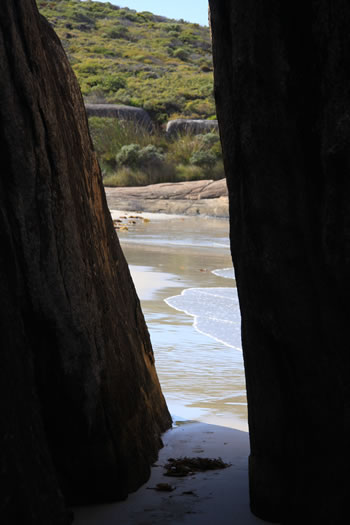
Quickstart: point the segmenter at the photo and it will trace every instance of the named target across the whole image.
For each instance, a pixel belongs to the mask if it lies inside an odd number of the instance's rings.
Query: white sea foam
[[[233,267],[229,267],[231,268],[217,269],[212,271],[212,273],[220,277],[231,279],[235,279],[235,274],[234,269]]]
[[[194,327],[200,332],[230,347],[241,350],[241,331],[240,327],[241,323],[240,312],[238,300],[237,289],[233,287],[219,288],[192,288],[186,289],[179,295],[167,298],[165,302],[170,306],[189,315],[194,317]]]
[[[230,243],[228,242],[213,242],[213,246],[225,248],[229,249],[230,247]]]

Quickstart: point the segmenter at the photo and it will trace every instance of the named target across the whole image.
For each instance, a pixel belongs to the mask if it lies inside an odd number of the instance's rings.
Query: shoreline
[[[227,241],[228,227],[225,219],[172,216],[168,215],[157,216],[145,213],[142,217],[147,217],[148,222],[144,223],[139,215],[127,231],[121,230],[119,234],[121,245],[126,256],[146,320],[154,351],[157,371],[171,414],[181,420],[193,420],[238,428],[247,431],[247,421],[245,387],[242,352],[235,347],[225,345],[219,331],[197,329],[196,317],[168,303],[169,298],[180,296],[189,289],[226,288],[234,287],[234,280],[226,279],[214,272],[232,265]],[[128,220],[124,212],[111,210],[113,218],[120,216]]]
[[[75,516],[74,525],[157,525],[233,525],[255,525],[265,523],[251,513],[249,505],[248,459],[250,451],[248,424],[241,412],[225,411],[224,405],[217,410],[198,401],[202,396],[194,397],[195,402],[189,401],[185,390],[181,390],[182,396],[175,395],[171,384],[165,396],[175,425],[162,436],[163,444],[148,481],[124,501],[108,504],[74,508]],[[217,286],[222,278],[211,271],[220,267],[227,268],[230,260],[229,247],[222,244],[221,236],[227,234],[220,229],[215,231],[216,219],[203,219],[203,230],[210,230],[219,244],[214,248],[207,244],[208,238],[201,238],[196,224],[189,232],[195,231],[198,246],[180,243],[188,238],[173,236],[181,227],[181,236],[189,223],[197,223],[197,219],[167,216],[156,221],[152,215],[150,222],[143,223],[141,219],[130,225],[130,230],[118,233],[142,306],[152,338],[158,374],[161,379],[163,367],[168,371],[171,362],[170,340],[157,339],[159,316],[165,316],[167,330],[172,330],[172,336],[179,343],[179,333],[173,330],[178,322],[181,334],[186,327],[191,339],[180,340],[180,348],[184,347],[186,356],[190,353],[186,345],[191,344],[195,347],[206,343],[210,353],[215,345],[208,337],[198,333],[183,313],[177,322],[164,299],[190,286]],[[190,476],[176,478],[164,476],[164,466],[170,458],[187,457],[220,458],[231,465],[227,469],[201,472]],[[204,363],[200,359],[196,361],[196,370],[191,368],[191,386],[199,379],[202,387],[206,380]],[[158,483],[169,483],[174,490],[167,492],[153,490]],[[230,372],[229,396],[235,393],[234,378]],[[153,236],[157,232],[165,243],[161,246]],[[206,401],[214,394],[205,386]],[[114,209],[110,211],[114,218],[123,213]],[[220,389],[227,374],[220,375]],[[175,380],[174,388],[179,389],[179,381]],[[162,231],[167,232],[168,238],[162,237]],[[183,360],[181,352],[176,359]],[[175,367],[171,375],[178,373]],[[121,208],[125,211],[125,202]],[[200,379],[196,373],[200,370]],[[180,373],[183,378],[182,367]]]

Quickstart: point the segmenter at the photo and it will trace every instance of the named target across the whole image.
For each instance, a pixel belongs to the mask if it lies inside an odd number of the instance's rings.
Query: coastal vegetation
[[[126,186],[143,185],[160,182],[175,182],[187,180],[218,179],[224,177],[220,140],[216,132],[200,135],[182,134],[167,139],[164,132],[164,123],[170,119],[181,118],[216,119],[213,92],[212,60],[209,28],[180,20],[173,20],[147,12],[138,12],[103,2],[72,0],[37,0],[41,12],[50,22],[61,39],[71,65],[77,77],[86,103],[109,103],[129,105],[144,108],[150,115],[155,125],[151,133],[135,123],[109,118],[89,117],[90,131],[99,160],[105,185],[114,186]]]
[[[224,177],[220,140],[217,132],[211,132],[206,134],[194,135],[187,133],[180,134],[171,139],[167,138],[161,130],[150,132],[130,121],[118,121],[111,118],[89,117],[90,131],[100,163],[105,186],[132,186],[152,184],[162,182],[176,182],[192,180],[212,179],[216,180]]]
[[[211,46],[209,28],[180,20],[173,20],[147,12],[138,12],[103,2],[72,0],[36,0],[40,11],[50,22],[60,38],[78,80],[86,103],[116,103],[140,107],[148,111],[153,120],[162,123],[170,119],[181,117],[192,118],[215,118],[215,107],[213,95],[213,79]]]

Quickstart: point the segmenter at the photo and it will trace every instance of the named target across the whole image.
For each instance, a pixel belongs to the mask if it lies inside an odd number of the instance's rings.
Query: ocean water
[[[214,339],[219,342],[236,350],[241,351],[241,330],[240,326],[241,320],[237,291],[236,287],[215,287],[211,288],[192,288],[186,289],[179,295],[170,297],[164,300],[166,303],[177,310],[182,311],[194,318],[193,327],[203,334]],[[219,276],[220,270],[216,270],[212,272]]]
[[[139,297],[152,342],[158,376],[170,411],[175,422],[183,420],[197,420],[247,429],[247,409],[245,380],[240,331],[240,313],[229,247],[228,220],[200,217],[195,218],[167,216],[160,217],[152,216],[149,222],[138,222],[127,231],[117,233],[130,268]]]

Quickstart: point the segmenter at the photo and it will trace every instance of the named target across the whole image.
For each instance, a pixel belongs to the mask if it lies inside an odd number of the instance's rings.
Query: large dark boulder
[[[193,119],[175,119],[167,122],[166,128],[166,132],[167,136],[171,137],[175,137],[180,134],[184,134],[186,133],[195,135],[199,134],[203,134],[218,130],[218,124],[217,120]]]
[[[114,229],[106,201],[100,172],[89,134],[83,102],[78,85],[57,36],[38,12],[34,0],[0,3],[0,132],[1,154],[0,201],[0,466],[1,490],[0,521],[5,524],[64,525],[71,521],[65,510],[63,496],[68,503],[89,503],[124,498],[146,480],[161,443],[160,434],[170,426],[170,417],[158,383],[150,340],[131,277]]]
[[[114,104],[96,104],[86,103],[85,107],[88,117],[95,117],[114,118],[118,120],[127,121],[134,123],[148,130],[153,130],[153,123],[148,113],[142,108],[130,106]]]
[[[210,3],[213,41],[216,103],[229,193],[231,221],[231,246],[242,312],[242,334],[247,383],[251,447],[250,464],[251,509],[260,517],[285,524],[306,522],[334,525],[348,520],[350,416],[350,351],[350,287],[349,274],[350,252],[350,76],[350,4],[344,0],[303,3],[293,1],[235,0]]]

